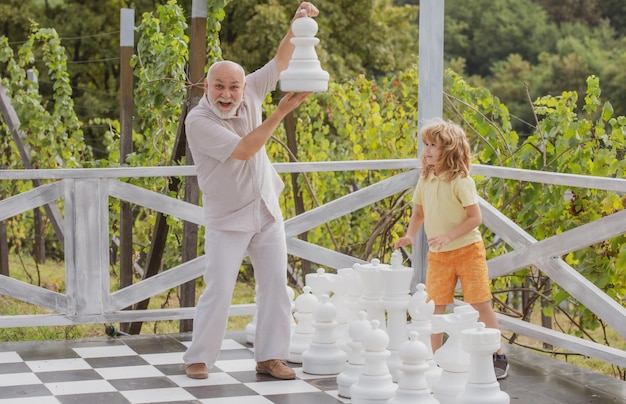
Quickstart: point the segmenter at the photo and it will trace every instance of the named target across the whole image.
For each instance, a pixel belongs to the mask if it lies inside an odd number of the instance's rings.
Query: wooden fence
[[[60,228],[64,235],[66,293],[60,293],[20,281],[7,276],[0,276],[0,293],[46,309],[50,314],[0,316],[0,328],[187,319],[193,318],[193,308],[176,308],[145,310],[123,310],[136,303],[201,276],[204,270],[202,256],[112,293],[109,278],[109,253],[111,236],[109,232],[109,198],[115,198],[148,208],[201,226],[202,212],[200,207],[126,183],[120,179],[139,177],[196,176],[193,166],[133,168],[29,170],[0,170],[0,181],[25,180],[47,180],[45,184],[18,195],[9,196],[0,201],[0,221],[40,207],[63,201],[64,216]],[[626,209],[611,215],[543,240],[537,240],[484,200],[480,200],[483,223],[506,242],[513,250],[489,260],[490,278],[500,277],[534,265],[622,336],[626,338],[626,309],[584,277],[560,258],[565,254],[626,233]],[[305,259],[331,269],[345,268],[365,261],[300,240],[296,236],[330,221],[413,187],[419,175],[416,159],[399,160],[349,161],[309,163],[284,163],[274,165],[279,173],[367,170],[397,170],[401,172],[368,187],[351,193],[285,221],[289,254]],[[626,352],[499,314],[500,328],[549,344],[626,368]],[[490,166],[474,165],[471,173],[488,177],[583,188],[590,188],[626,193],[626,180],[620,179],[552,173]],[[231,316],[254,314],[254,303],[231,306]]]

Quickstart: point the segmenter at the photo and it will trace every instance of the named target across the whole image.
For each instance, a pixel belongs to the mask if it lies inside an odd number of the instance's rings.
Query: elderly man
[[[267,94],[275,89],[281,72],[287,68],[295,47],[289,42],[293,35],[290,29],[279,45],[275,57],[260,69],[246,77],[242,66],[230,61],[220,61],[211,66],[204,81],[205,95],[189,114],[185,122],[188,141],[196,167],[199,185],[203,193],[203,204],[205,215],[206,288],[197,303],[191,344],[184,355],[187,376],[193,378],[206,378],[219,353],[226,329],[232,294],[242,261],[247,254],[252,264],[257,288],[257,319],[254,345],[255,349],[256,371],[281,379],[294,379],[296,373],[283,361],[287,358],[290,339],[291,305],[286,286],[287,253],[283,219],[279,204],[279,197],[284,185],[271,164],[264,146],[285,116],[300,105],[310,93],[287,93],[279,102],[275,111],[263,121],[261,106]],[[299,5],[294,19],[303,16],[314,17],[318,15],[318,9],[312,3],[304,2]]]

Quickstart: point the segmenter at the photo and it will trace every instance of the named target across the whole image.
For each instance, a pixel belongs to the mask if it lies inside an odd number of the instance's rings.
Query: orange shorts
[[[452,304],[454,300],[454,293],[457,282],[460,278],[464,302],[472,304],[490,301],[492,297],[488,275],[488,268],[486,260],[486,253],[483,242],[481,241],[455,250],[442,252],[428,252],[428,264],[426,282],[426,290],[430,299],[434,301],[436,305],[443,305]]]

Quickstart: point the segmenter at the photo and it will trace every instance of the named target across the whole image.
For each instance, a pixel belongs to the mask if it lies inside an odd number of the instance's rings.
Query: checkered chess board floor
[[[90,339],[53,341],[0,342],[0,404],[38,404],[67,403],[110,404],[125,403],[193,403],[248,404],[274,403],[279,404],[321,404],[350,403],[337,395],[336,376],[316,376],[303,373],[300,365],[290,364],[296,370],[297,380],[281,381],[265,375],[256,374],[253,347],[246,343],[244,333],[224,339],[221,353],[207,380],[196,380],[185,377],[182,356],[190,342],[190,333],[159,336],[126,336],[115,338],[102,337]],[[508,356],[512,362],[508,378],[500,382],[502,390],[508,393],[513,404],[602,403],[626,403],[626,382],[616,380],[607,393],[590,386],[580,379],[581,369],[568,370],[567,376],[576,378],[570,382],[560,377],[566,371],[552,368],[533,357],[529,366],[516,361],[517,353]],[[610,378],[600,375],[595,384],[613,383]]]
[[[245,404],[279,403],[320,404],[350,402],[337,396],[336,377],[323,377],[304,374],[300,367],[294,366],[297,373],[297,380],[281,381],[265,375],[256,374],[253,348],[231,339],[225,339],[218,359],[207,380],[196,380],[185,377],[182,356],[189,343],[189,336],[163,337],[153,336],[149,338],[129,336],[109,338],[74,341],[0,343],[0,404],[103,403],[110,404],[125,403],[194,403]]]

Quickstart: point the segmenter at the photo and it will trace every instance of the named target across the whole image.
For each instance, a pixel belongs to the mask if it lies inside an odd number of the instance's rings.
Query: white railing
[[[147,310],[124,310],[134,304],[201,276],[203,272],[202,256],[112,293],[109,282],[109,198],[115,198],[152,209],[189,222],[201,224],[202,212],[200,207],[123,182],[118,178],[195,176],[193,166],[172,167],[32,170],[0,170],[0,180],[58,180],[0,201],[0,221],[61,199],[64,203],[63,231],[65,239],[65,273],[66,293],[60,293],[0,275],[0,293],[59,314],[17,315],[0,316],[0,328],[15,327],[191,319],[195,308],[178,308]],[[559,257],[565,254],[626,233],[626,211],[622,211],[543,240],[536,240],[486,201],[480,200],[485,225],[512,247],[512,251],[489,260],[490,278],[508,275],[533,264],[626,339],[626,310]],[[289,219],[285,222],[289,254],[296,256],[332,269],[350,267],[362,260],[297,239],[297,235],[410,188],[414,186],[419,174],[416,159],[400,160],[349,161],[308,163],[283,163],[274,165],[280,173],[364,170],[405,170],[396,175]],[[626,352],[498,314],[501,328],[543,342],[626,368]],[[474,165],[471,173],[488,177],[604,190],[626,193],[626,180],[620,179],[561,174],[490,166]],[[231,306],[231,316],[254,314],[254,303]]]

